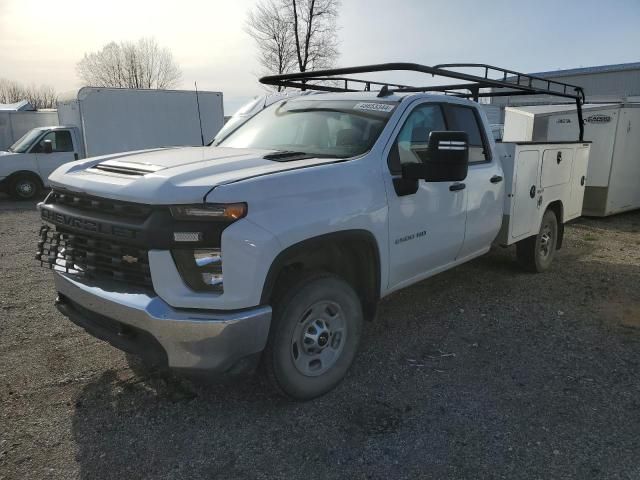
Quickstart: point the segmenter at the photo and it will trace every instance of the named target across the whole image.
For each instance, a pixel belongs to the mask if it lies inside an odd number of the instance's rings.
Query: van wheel
[[[516,250],[518,261],[526,270],[537,273],[546,271],[552,264],[557,249],[558,233],[558,223],[555,213],[548,209],[543,216],[539,233],[535,236],[523,240],[516,243]]]
[[[308,400],[326,393],[332,389],[342,380],[355,358],[361,335],[363,316],[360,300],[351,286],[339,277],[327,274],[318,274],[296,283],[275,301],[273,307],[273,318],[268,343],[264,353],[262,366],[269,382],[279,393],[297,400]]]
[[[30,200],[36,197],[39,193],[41,189],[41,183],[34,175],[20,174],[11,180],[9,191],[12,197],[18,200]]]

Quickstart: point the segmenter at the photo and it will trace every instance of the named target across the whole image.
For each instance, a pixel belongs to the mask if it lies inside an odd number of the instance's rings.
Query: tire
[[[558,235],[558,222],[555,213],[548,209],[543,216],[539,233],[535,236],[526,239],[521,241],[516,244],[516,251],[518,260],[522,267],[531,272],[540,273],[549,269],[553,261],[557,249]]]
[[[262,365],[266,378],[278,393],[297,400],[308,400],[329,392],[344,378],[356,355],[361,335],[363,316],[360,300],[351,286],[339,277],[327,274],[321,274],[301,279],[277,298],[273,306],[273,318],[268,342],[264,353]]]
[[[38,178],[33,175],[23,174],[18,174],[10,181],[9,188],[9,192],[12,197],[17,200],[31,200],[38,196],[42,187]]]

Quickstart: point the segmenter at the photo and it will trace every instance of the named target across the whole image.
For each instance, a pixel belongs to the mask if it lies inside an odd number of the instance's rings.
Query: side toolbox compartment
[[[505,197],[502,227],[496,240],[500,245],[507,246],[538,233],[541,218],[548,206],[555,202],[560,202],[563,210],[563,223],[580,216],[583,203],[590,148],[590,143],[551,143],[521,142],[497,144],[505,176]]]
[[[546,148],[543,152],[543,160],[541,178],[541,184],[542,188],[547,188],[568,183],[570,181],[572,168],[574,148]]]
[[[537,198],[540,187],[539,182],[542,159],[540,149],[534,146],[530,147],[511,143],[500,144],[499,151],[505,176],[505,197],[502,227],[497,240],[502,245],[510,245],[520,240],[536,233],[538,212]]]

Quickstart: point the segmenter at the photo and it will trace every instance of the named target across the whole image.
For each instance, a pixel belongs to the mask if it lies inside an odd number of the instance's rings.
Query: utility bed
[[[497,142],[496,147],[501,159],[505,180],[504,213],[502,227],[497,239],[498,243],[505,246],[513,244],[538,232],[544,210],[543,206],[558,202],[562,205],[561,214],[561,224],[581,216],[591,142],[514,142],[505,143]]]

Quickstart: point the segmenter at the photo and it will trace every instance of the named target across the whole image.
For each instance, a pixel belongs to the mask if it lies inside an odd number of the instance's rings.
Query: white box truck
[[[583,106],[584,130],[585,139],[592,141],[589,167],[586,178],[586,187],[583,210],[583,215],[596,216],[605,216],[640,208],[640,103],[610,103],[608,104],[588,104]],[[504,142],[516,141],[553,142],[574,140],[579,130],[575,105],[544,105],[546,106],[506,107],[505,113]]]
[[[79,91],[61,98],[58,103],[58,125],[32,129],[6,151],[0,153],[0,189],[19,199],[29,199],[34,197],[40,189],[48,186],[48,177],[53,171],[64,163],[85,158],[162,147],[202,145],[209,142],[224,124],[222,92],[107,88],[82,87]]]
[[[53,190],[39,206],[43,221],[36,259],[54,272],[58,310],[88,332],[154,364],[184,372],[210,375],[249,372],[259,364],[275,390],[297,399],[309,399],[327,392],[343,378],[356,354],[365,320],[374,320],[379,298],[487,253],[496,239],[506,245],[515,244],[520,263],[531,272],[547,271],[562,243],[564,223],[580,215],[589,146],[577,135],[573,143],[495,145],[486,115],[473,99],[488,85],[534,94],[550,92],[532,87],[528,76],[520,87],[487,77],[487,70],[505,78],[507,70],[481,65],[484,77],[440,66],[395,63],[265,77],[262,83],[328,92],[281,99],[217,138],[212,146],[172,149],[81,161],[62,166],[51,177]],[[440,89],[454,95],[433,94],[434,86],[414,87],[383,84],[378,92],[370,89],[375,82],[342,78],[345,74],[405,70],[463,80],[456,90],[447,84]],[[560,84],[560,96],[581,101],[580,92],[566,93],[572,86]]]

